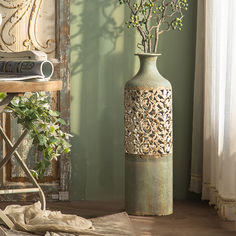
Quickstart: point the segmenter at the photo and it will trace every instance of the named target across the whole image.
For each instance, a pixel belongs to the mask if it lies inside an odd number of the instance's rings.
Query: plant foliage
[[[21,124],[24,128],[28,130],[30,138],[33,140],[33,144],[37,146],[38,151],[41,153],[41,157],[38,163],[37,162],[34,169],[32,172],[35,177],[43,177],[47,168],[51,165],[51,161],[57,158],[63,154],[67,155],[70,151],[71,146],[69,142],[69,138],[71,135],[63,131],[62,131],[61,127],[66,124],[64,120],[60,118],[60,113],[51,109],[50,110],[49,100],[45,93],[34,93],[27,97],[26,95],[22,97],[15,97],[7,107],[7,109],[12,111],[15,118],[17,118],[17,123]]]
[[[129,20],[125,22],[128,28],[133,27],[137,29],[140,34],[142,38],[141,43],[138,43],[138,48],[142,49],[146,53],[157,53],[157,49],[159,37],[161,34],[172,29],[181,31],[183,26],[183,18],[184,16],[183,11],[186,11],[188,8],[188,4],[187,0],[119,0],[119,4],[125,4],[130,10],[130,16]]]

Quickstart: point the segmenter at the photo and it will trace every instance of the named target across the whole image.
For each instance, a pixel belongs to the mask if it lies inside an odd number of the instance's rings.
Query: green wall
[[[128,14],[125,9],[117,4],[118,0],[71,0],[71,60],[72,64],[71,91],[71,131],[74,136],[72,140],[72,179],[71,196],[72,200],[108,200],[123,199],[124,191],[124,162],[123,139],[123,90],[125,82],[130,79],[137,70],[139,65],[138,60],[133,55],[136,50],[136,36],[132,30],[123,29],[123,23]],[[191,133],[192,111],[194,66],[196,9],[196,0],[191,0],[189,10],[185,18],[185,27],[183,32],[169,32],[160,39],[159,51],[162,55],[158,62],[158,68],[162,75],[170,80],[173,86],[174,108],[174,189],[175,199],[186,199],[189,179],[191,150]]]

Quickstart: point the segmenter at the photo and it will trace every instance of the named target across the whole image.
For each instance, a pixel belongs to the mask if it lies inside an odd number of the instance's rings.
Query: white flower
[[[65,139],[69,140],[70,137],[73,137],[73,135],[66,133],[65,134]]]
[[[51,160],[57,160],[55,161],[59,160],[56,158],[61,155],[59,154],[55,154],[54,152],[51,157]]]

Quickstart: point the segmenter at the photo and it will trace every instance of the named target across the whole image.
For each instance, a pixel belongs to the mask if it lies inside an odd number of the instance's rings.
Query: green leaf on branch
[[[0,100],[4,99],[6,97],[6,93],[0,92]]]
[[[50,109],[49,100],[45,94],[41,93],[34,93],[29,96],[19,97],[14,98],[11,102],[7,107],[17,119],[17,123],[21,124],[25,128],[28,130],[30,139],[32,139],[34,145],[36,145],[38,150],[41,154],[41,158],[34,168],[32,172],[33,176],[42,178],[44,175],[47,168],[51,165],[51,161],[70,152],[70,146],[71,146],[67,140],[71,135],[63,131],[61,126],[67,123],[60,117],[60,113],[56,111]]]
[[[49,115],[50,115],[54,117],[57,117],[61,114],[59,112],[51,110],[49,110]]]

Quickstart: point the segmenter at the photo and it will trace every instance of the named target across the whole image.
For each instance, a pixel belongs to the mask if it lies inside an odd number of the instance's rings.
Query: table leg
[[[9,150],[5,157],[4,157],[0,163],[0,169],[10,160],[13,154],[15,154],[14,155],[24,171],[32,183],[36,188],[37,189],[23,189],[19,191],[15,190],[8,190],[4,191],[4,189],[1,194],[6,194],[10,191],[12,193],[19,193],[36,192],[34,191],[39,192],[40,200],[42,209],[45,210],[46,208],[46,203],[45,196],[41,188],[34,177],[32,175],[30,171],[25,163],[22,159],[19,154],[16,150],[27,134],[27,130],[25,130],[14,145],[12,144],[10,140],[5,133],[1,126],[0,127],[0,132],[5,141],[9,148]],[[4,109],[17,94],[11,93],[12,94],[7,94],[7,95],[0,103],[0,112],[3,112]],[[0,210],[0,218],[10,229],[14,229],[14,225],[10,219],[6,216],[2,210]]]
[[[35,178],[32,175],[30,171],[25,163],[22,159],[17,151],[16,152],[15,150],[14,155],[24,171],[28,177],[31,181],[33,185],[39,189],[39,193],[42,210],[45,210],[46,208],[46,201],[45,196],[40,186],[37,182]],[[13,149],[13,145],[7,136],[4,132],[1,126],[0,127],[0,133],[4,139],[6,143],[10,149]]]
[[[0,169],[9,161],[12,155],[20,144],[27,134],[27,130],[25,130],[21,135],[17,141],[11,149],[10,147],[10,149],[6,155],[0,163]]]
[[[0,210],[0,217],[3,221],[8,227],[9,229],[13,229],[14,227],[14,225],[12,221],[6,216],[2,210]]]
[[[12,94],[7,94],[7,95],[0,103],[0,113],[3,112],[3,111],[5,108],[10,102],[14,97],[15,96],[18,94],[10,93]]]

